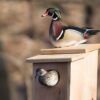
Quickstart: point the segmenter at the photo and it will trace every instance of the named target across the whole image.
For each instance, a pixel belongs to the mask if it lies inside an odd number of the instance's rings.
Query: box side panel
[[[98,50],[94,50],[96,51],[89,52],[85,58],[71,63],[71,74],[70,87],[71,91],[70,89],[70,100],[96,100],[97,94],[97,76],[98,60]]]
[[[83,99],[86,100],[97,100],[97,77],[98,63],[98,50],[97,50],[90,52],[88,56],[86,58],[85,56],[84,63],[84,80],[85,78],[84,85],[84,92]]]
[[[83,71],[84,67],[84,59],[81,59],[77,61],[71,63],[71,73],[70,86],[70,100],[84,100],[82,99],[83,91],[83,84],[84,78],[83,80],[84,74],[84,69]]]
[[[69,100],[70,86],[70,62],[68,63],[69,62],[64,63],[66,62],[62,63],[44,63],[34,64],[33,75],[33,100]],[[57,71],[58,73],[59,71],[60,79],[57,85],[53,87],[47,87],[42,85],[38,82],[39,81],[35,79],[36,69],[38,68],[42,68],[48,70],[52,70],[52,69]]]

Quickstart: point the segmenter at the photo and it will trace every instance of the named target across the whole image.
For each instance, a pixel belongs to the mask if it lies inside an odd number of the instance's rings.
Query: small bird
[[[54,86],[58,83],[59,79],[59,76],[57,71],[53,70],[46,71],[45,69],[39,68],[36,70],[36,80],[37,78],[39,82],[43,85],[50,87]]]
[[[62,23],[61,18],[61,13],[59,9],[55,8],[48,8],[44,14],[43,13],[42,17],[49,16],[53,17],[52,18],[49,30],[49,34],[50,40],[53,45],[53,46],[58,47],[64,47],[68,46],[77,45],[87,42],[87,40],[90,36],[94,35],[99,32],[100,32],[100,30],[96,30],[91,28],[82,28],[74,26],[66,26]]]

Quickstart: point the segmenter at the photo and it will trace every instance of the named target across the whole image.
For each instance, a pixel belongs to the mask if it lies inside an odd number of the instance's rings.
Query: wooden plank
[[[94,51],[88,53],[88,56],[85,57],[85,58],[71,63],[71,72],[70,87],[70,100],[98,100],[96,99],[97,95],[97,76],[98,60],[98,50],[96,50]]]
[[[85,56],[84,63],[84,79],[83,77],[84,81],[83,90],[84,94],[83,92],[84,96],[83,94],[83,100],[97,100],[97,78],[98,64],[98,50],[96,50],[92,52],[86,57]]]
[[[41,53],[44,54],[72,54],[85,53],[90,52],[95,50],[100,49],[100,44],[82,44],[78,46],[65,47],[63,48],[59,48],[45,49],[41,49]]]
[[[84,58],[84,56],[87,56],[83,54],[56,54],[54,55],[39,55],[25,59],[27,60],[25,61],[37,63],[42,62],[42,63],[45,62],[63,62],[74,61]]]
[[[70,64],[70,62],[61,63],[61,62],[59,63],[42,63],[34,64],[33,73],[33,100],[71,100],[69,99],[70,97],[70,93],[69,95],[70,91],[70,67],[71,69]],[[43,85],[39,83],[39,81],[35,78],[36,72],[36,71],[38,68],[42,68],[46,70],[52,70],[52,69],[57,71],[58,72],[60,77],[59,82],[55,86],[50,88],[50,87],[43,86]]]
[[[70,99],[68,100],[85,100],[87,99],[82,99],[83,97],[83,87],[84,83],[83,83],[85,79],[84,79],[83,75],[85,71],[86,70],[83,70],[85,66],[84,65],[84,59],[80,59],[80,60],[73,62],[71,62],[71,70],[70,74],[71,72],[70,83]]]

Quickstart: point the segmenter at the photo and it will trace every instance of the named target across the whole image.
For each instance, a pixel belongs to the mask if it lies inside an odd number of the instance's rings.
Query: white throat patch
[[[59,18],[55,17],[57,18],[53,18],[53,20],[57,21],[56,20]]]

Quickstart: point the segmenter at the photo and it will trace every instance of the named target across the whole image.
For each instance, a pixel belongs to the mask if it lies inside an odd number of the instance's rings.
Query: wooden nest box
[[[100,44],[82,44],[82,45],[74,47],[59,48],[47,49],[42,49],[41,51],[41,55],[38,55],[33,57],[27,58],[27,61],[33,63],[33,100],[96,100],[97,94],[97,77],[98,59],[98,49],[100,48]],[[37,69],[41,68],[39,69],[46,69],[44,70],[49,71],[53,70],[57,71],[59,75],[59,79],[56,85],[50,87],[45,85],[41,84],[39,80],[36,79]],[[49,77],[48,79],[50,79]]]

